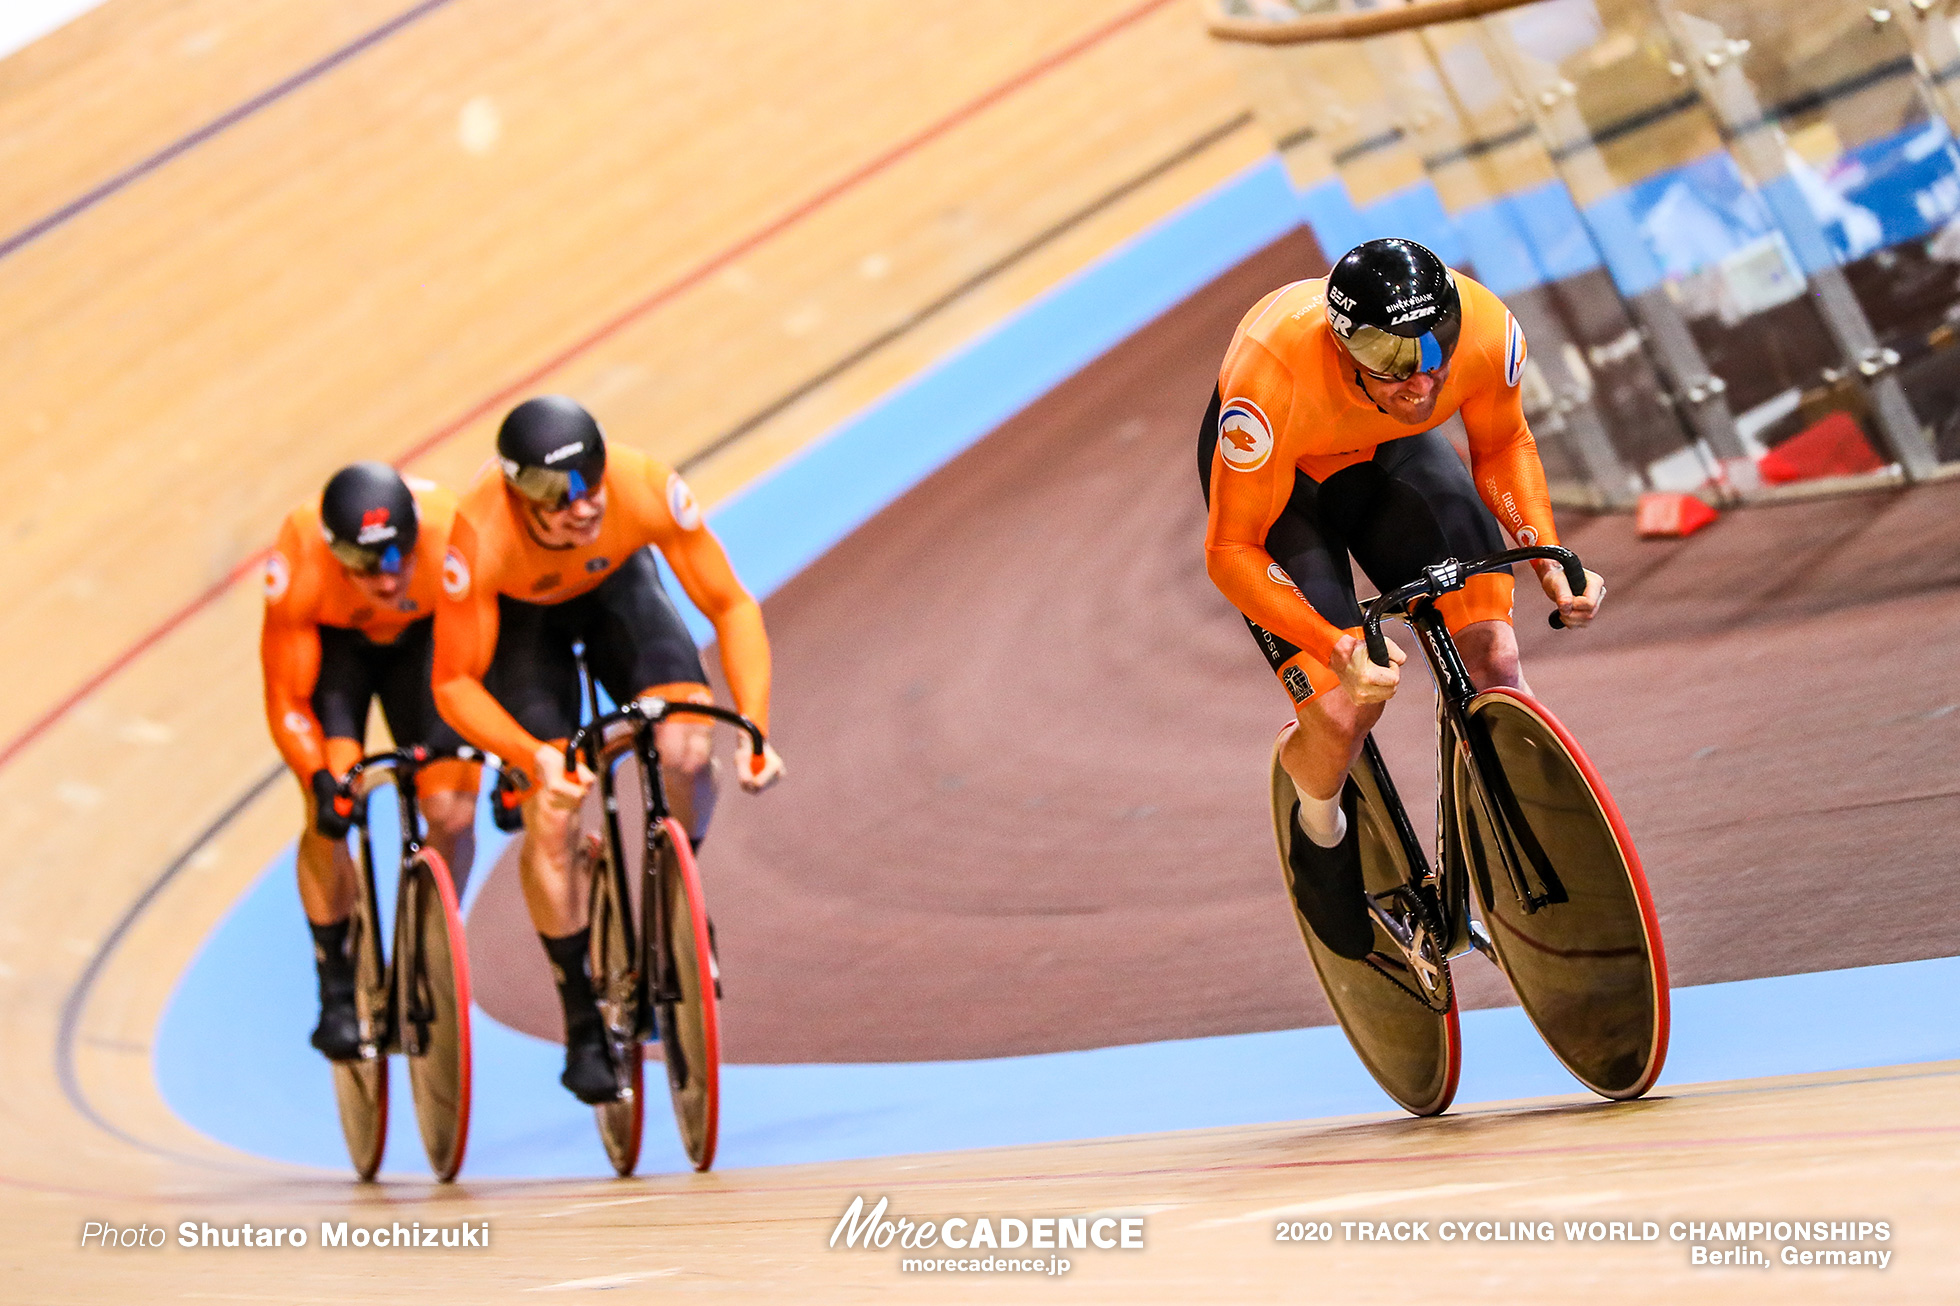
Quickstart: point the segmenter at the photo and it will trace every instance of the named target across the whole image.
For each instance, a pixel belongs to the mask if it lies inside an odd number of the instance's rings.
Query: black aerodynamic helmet
[[[340,470],[325,484],[320,507],[322,533],[334,557],[352,570],[364,573],[397,573],[414,549],[418,533],[418,511],[412,492],[394,467],[375,461],[361,461]]]
[[[563,396],[539,396],[520,403],[504,418],[497,436],[497,451],[506,482],[523,496],[542,507],[556,508],[589,495],[599,488],[606,463],[605,439],[596,420],[578,402]]]
[[[1452,274],[1432,251],[1412,241],[1395,237],[1367,241],[1347,252],[1334,267],[1327,280],[1328,322],[1338,340],[1360,368],[1381,378],[1402,381],[1417,372],[1433,371],[1450,361],[1461,330],[1461,301]]]

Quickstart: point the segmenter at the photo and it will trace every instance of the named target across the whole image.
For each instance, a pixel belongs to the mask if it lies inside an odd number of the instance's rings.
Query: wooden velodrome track
[[[1248,1300],[1412,1290],[1504,1301],[1559,1285],[1601,1300],[1761,1300],[1759,1271],[1691,1271],[1678,1245],[1276,1246],[1272,1211],[1322,1218],[1789,1217],[1892,1218],[1899,1261],[1873,1286],[1851,1271],[1777,1272],[1776,1293],[1792,1300],[1950,1300],[1954,1068],[1940,1065],[1684,1090],[1636,1107],[1485,1108],[1422,1125],[1382,1118],[682,1178],[357,1186],[222,1149],[174,1119],[149,1078],[148,1044],[172,982],[219,915],[294,831],[298,807],[284,783],[251,798],[214,843],[199,838],[273,758],[258,712],[255,587],[239,581],[281,514],[348,459],[384,455],[452,483],[468,478],[511,397],[548,386],[598,406],[615,435],[682,464],[710,503],[1006,312],[1265,152],[1229,74],[1182,3],[865,0],[808,10],[469,1],[316,7],[117,0],[0,65],[0,373],[7,381],[5,537],[14,563],[0,639],[0,817],[9,836],[0,910],[0,1295],[10,1301],[481,1299],[552,1287],[780,1299]],[[889,1194],[902,1215],[1148,1213],[1147,1250],[1086,1255],[1061,1284],[997,1276],[900,1274],[896,1252],[827,1252],[829,1229],[856,1193]],[[80,1251],[83,1224],[299,1223],[492,1222],[486,1253]],[[822,749],[806,745],[796,765],[821,774]],[[160,892],[158,871],[198,849]]]

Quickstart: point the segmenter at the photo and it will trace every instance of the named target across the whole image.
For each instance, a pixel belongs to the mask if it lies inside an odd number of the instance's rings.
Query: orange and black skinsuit
[[[639,451],[612,445],[603,475],[605,515],[595,544],[551,549],[537,542],[522,516],[525,502],[509,489],[492,462],[463,495],[444,561],[435,637],[435,695],[444,717],[470,742],[498,756],[521,791],[529,788],[534,755],[544,742],[563,743],[579,722],[580,689],[572,643],[583,639],[588,666],[615,702],[650,693],[675,701],[713,701],[694,641],[663,590],[652,548],[664,555],[690,600],[715,624],[724,672],[737,708],[767,731],[771,663],[760,607],[740,584],[680,476]]]
[[[1327,663],[1342,632],[1358,633],[1361,616],[1353,591],[1349,554],[1383,591],[1417,578],[1422,567],[1453,557],[1470,559],[1504,548],[1498,522],[1523,544],[1557,544],[1544,475],[1518,394],[1526,350],[1522,332],[1497,296],[1465,275],[1454,274],[1461,301],[1462,330],[1431,419],[1418,428],[1389,418],[1363,391],[1353,362],[1327,326],[1324,279],[1297,281],[1262,298],[1241,322],[1221,368],[1219,384],[1199,435],[1199,472],[1209,502],[1205,557],[1210,578],[1240,611],[1296,706],[1341,682]],[[1437,604],[1452,632],[1479,620],[1510,620],[1513,580],[1508,573],[1479,576]],[[1435,428],[1460,411],[1469,438],[1470,470]]]
[[[378,695],[396,743],[452,749],[463,742],[438,716],[430,687],[433,622],[456,500],[453,493],[427,482],[411,481],[419,524],[408,586],[390,605],[376,605],[351,584],[323,538],[318,504],[297,507],[285,520],[264,571],[265,605],[261,643],[267,717],[275,743],[305,789],[319,769],[339,777],[363,754],[370,700]],[[448,758],[420,770],[418,793],[475,792],[480,766]]]

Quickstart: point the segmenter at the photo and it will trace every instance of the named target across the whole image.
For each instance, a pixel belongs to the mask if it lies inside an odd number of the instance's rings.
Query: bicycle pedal
[[[1472,948],[1481,953],[1494,964],[1499,964],[1493,940],[1481,921],[1471,920],[1468,924],[1468,934]]]
[[[1399,903],[1399,895],[1395,890],[1385,894],[1368,894],[1367,899],[1369,913],[1404,953],[1409,952],[1415,945],[1415,932],[1406,909]]]

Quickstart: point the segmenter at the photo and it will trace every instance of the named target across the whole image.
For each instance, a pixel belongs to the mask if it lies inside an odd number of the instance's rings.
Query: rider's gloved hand
[[[761,757],[757,758],[747,734],[738,734],[736,742],[736,772],[742,788],[749,793],[759,793],[781,779],[785,772],[784,763],[771,744],[765,740]]]
[[[1541,586],[1549,599],[1556,604],[1562,621],[1569,629],[1586,626],[1597,614],[1605,593],[1603,578],[1590,570],[1585,571],[1586,585],[1583,595],[1574,596],[1560,564],[1550,559],[1535,559],[1532,564],[1538,573]]]
[[[1407,659],[1407,655],[1394,641],[1385,641],[1392,666],[1383,667],[1372,662],[1364,639],[1345,633],[1335,644],[1329,666],[1340,676],[1343,688],[1354,703],[1363,706],[1387,702],[1394,694],[1399,684],[1399,668]]]
[[[548,744],[539,747],[534,756],[536,791],[541,795],[546,806],[566,810],[577,808],[595,777],[580,758],[575,772],[568,774],[565,769],[563,751]]]
[[[315,801],[315,828],[320,835],[333,839],[343,839],[352,826],[353,799],[339,795],[337,782],[329,770],[322,768],[315,771],[310,778],[309,785]]]

